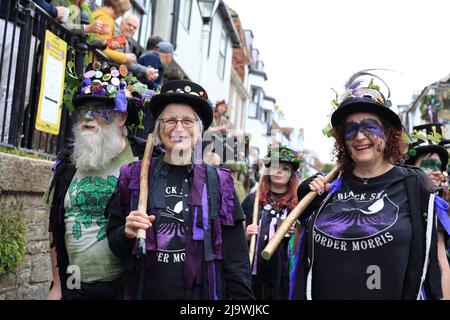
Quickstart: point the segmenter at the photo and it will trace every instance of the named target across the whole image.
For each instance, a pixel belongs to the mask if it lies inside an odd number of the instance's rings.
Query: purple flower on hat
[[[90,86],[92,83],[93,82],[89,79],[84,79],[83,82],[83,86]]]
[[[117,93],[115,101],[115,111],[118,112],[127,112],[127,102],[126,95],[124,90],[118,90]]]

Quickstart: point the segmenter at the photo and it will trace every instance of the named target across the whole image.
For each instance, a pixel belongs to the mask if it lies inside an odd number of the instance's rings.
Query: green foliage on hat
[[[432,144],[438,144],[440,143],[442,139],[442,135],[438,132],[429,134],[424,130],[413,130],[413,131],[410,135],[413,144],[414,142],[427,141],[427,140]]]
[[[284,162],[291,163],[299,167],[302,161],[302,154],[284,146],[279,143],[272,147],[270,143],[267,149],[267,153],[264,159],[264,161],[266,164],[271,162],[273,160],[280,162]]]
[[[66,106],[70,115],[75,110],[75,106],[73,105],[72,98],[78,93],[82,86],[81,79],[76,74],[74,70],[75,65],[73,61],[68,61],[66,67],[65,77],[64,90],[63,102]]]

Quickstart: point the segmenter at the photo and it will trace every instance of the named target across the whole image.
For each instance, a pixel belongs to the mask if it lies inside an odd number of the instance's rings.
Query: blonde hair
[[[130,0],[104,0],[104,6],[106,6],[110,7],[120,16],[121,16],[127,12],[130,8],[131,7]]]

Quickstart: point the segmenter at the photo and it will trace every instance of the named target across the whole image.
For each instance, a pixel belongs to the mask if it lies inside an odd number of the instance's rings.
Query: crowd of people
[[[185,80],[166,81],[160,92],[149,99],[143,99],[147,86],[126,75],[118,81],[113,69],[103,63],[103,73],[112,75],[100,86],[90,81],[99,65],[88,65],[82,89],[72,98],[76,109],[75,142],[61,153],[53,169],[54,175],[46,199],[50,206],[50,232],[53,280],[48,299],[76,300],[80,299],[219,300],[353,299],[449,299],[450,295],[449,263],[446,256],[446,243],[450,226],[448,212],[448,185],[445,181],[448,157],[440,123],[419,126],[404,140],[404,128],[397,114],[390,109],[390,100],[374,85],[364,86],[358,75],[350,78],[357,83],[348,83],[346,93],[331,116],[335,144],[334,151],[340,174],[331,184],[319,173],[301,182],[299,172],[302,156],[295,148],[277,144],[269,146],[255,191],[238,192],[235,166],[241,163],[224,162],[213,152],[203,155],[205,145],[202,136],[215,124],[215,132],[226,131],[229,122],[221,120],[227,103],[219,101],[213,111],[206,91],[201,85]],[[273,239],[285,219],[310,192],[317,194],[282,239],[270,259],[262,259],[261,252]],[[138,124],[143,107],[149,108],[156,123],[148,141],[129,136],[127,127]],[[80,285],[74,288],[67,285],[69,266],[80,267]],[[143,159],[145,145],[154,145],[148,160]],[[148,197],[145,209],[139,206],[144,189]],[[140,170],[149,170],[143,177]]]
[[[44,200],[49,206],[49,233],[53,280],[47,298],[58,300],[136,299],[157,300],[275,300],[302,299],[335,300],[340,299],[427,300],[450,299],[450,269],[446,251],[450,225],[448,206],[450,199],[447,169],[449,159],[442,123],[431,123],[415,127],[412,133],[406,132],[398,115],[392,110],[389,98],[373,81],[388,86],[381,78],[364,71],[351,76],[331,116],[332,135],[335,141],[333,150],[339,175],[331,182],[321,172],[302,181],[300,175],[302,156],[297,147],[278,144],[269,145],[261,167],[256,167],[252,183],[243,183],[241,173],[249,166],[240,156],[225,160],[226,141],[233,124],[226,118],[228,102],[221,100],[212,105],[204,85],[185,80],[164,80],[164,69],[173,60],[174,46],[156,35],[149,38],[145,52],[139,58],[131,51],[129,42],[139,27],[139,21],[134,15],[124,15],[130,8],[130,0],[104,0],[103,5],[92,13],[83,0],[34,1],[73,33],[86,38],[90,45],[103,51],[113,64],[97,61],[87,65],[79,90],[73,97],[74,144],[65,146],[52,169],[54,174]],[[300,211],[301,215],[285,234],[269,260],[262,258],[261,253],[282,229],[281,225],[291,213]],[[129,135],[130,129],[141,124],[144,107],[151,111],[151,136],[146,140]],[[119,31],[114,21],[121,17]],[[371,82],[362,81],[369,75]]]

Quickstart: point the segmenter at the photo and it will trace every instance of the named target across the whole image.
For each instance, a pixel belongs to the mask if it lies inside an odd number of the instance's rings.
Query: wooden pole
[[[295,223],[300,216],[316,197],[317,195],[316,191],[312,191],[307,194],[289,214],[279,227],[272,238],[264,249],[261,253],[262,256],[265,260],[269,260],[280,244],[289,230],[291,226]],[[325,180],[327,184],[334,180],[340,170],[341,169],[337,166],[326,175]]]
[[[264,173],[264,167],[263,167],[259,178],[258,187],[255,193],[255,197],[253,209],[252,224],[258,224],[259,204],[260,195],[259,192],[261,185]],[[250,267],[252,270],[253,264],[254,255],[256,244],[256,234],[252,234],[250,240],[249,254],[250,262]]]

